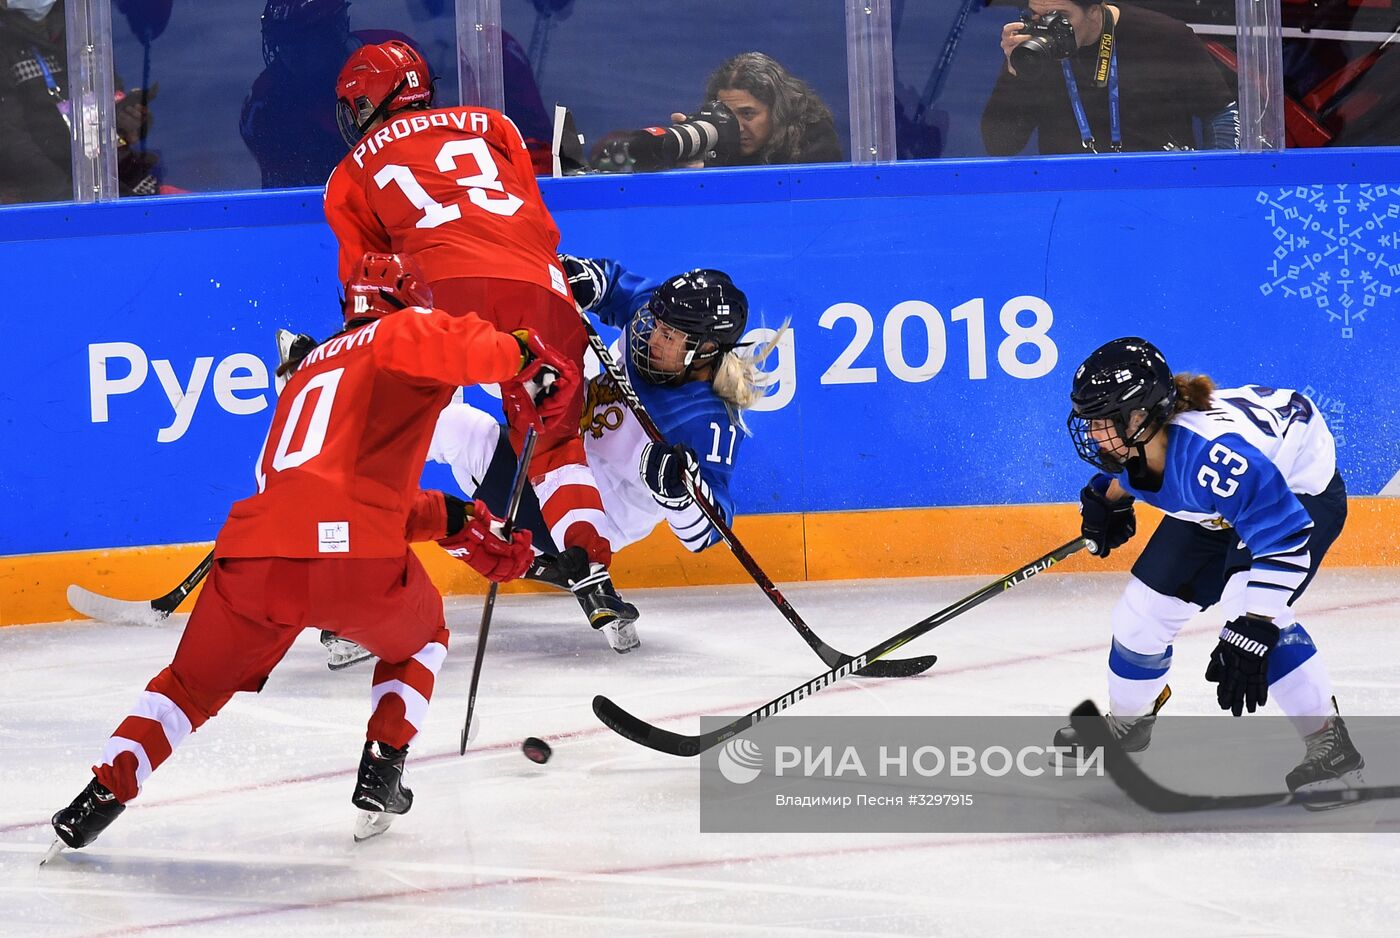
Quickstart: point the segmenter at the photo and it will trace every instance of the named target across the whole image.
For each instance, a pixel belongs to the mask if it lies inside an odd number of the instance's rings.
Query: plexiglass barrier
[[[1050,155],[1237,148],[1238,142],[1238,99],[1234,48],[1235,0],[1196,3],[1167,0],[1103,4],[1080,0],[1021,0],[987,3],[982,0],[905,0],[894,5],[897,118],[900,158]],[[1211,35],[1201,35],[1190,23],[1208,16]]]
[[[16,4],[0,4],[0,204],[65,200],[73,197],[72,152],[73,102],[71,98],[65,11],[62,3],[35,3],[25,9]]]
[[[112,41],[117,75],[128,86],[145,90],[151,121],[141,147],[156,187],[163,192],[195,192],[321,185],[347,148],[336,125],[334,83],[349,53],[364,44],[402,38],[416,47],[434,70],[438,103],[459,103],[454,13],[450,0],[229,0],[217,3],[171,4],[169,0],[114,0]]]
[[[726,166],[1133,151],[1400,144],[1400,14],[1392,0],[1140,0],[1104,5],[1078,0],[690,0],[645,4],[624,0],[251,0],[195,4],[158,0],[7,0],[0,16],[0,202],[22,202],[321,185],[347,147],[336,126],[334,80],[349,53],[367,43],[404,39],[423,53],[437,77],[437,103],[501,106],[521,128],[541,172],[550,172],[555,104],[567,106],[586,142],[582,161],[589,172],[639,172]],[[82,35],[67,35],[76,15]]]
[[[814,3],[809,0],[686,0],[646,4],[617,0],[500,0],[505,46],[507,96],[538,98],[551,109],[557,103],[568,107],[587,142],[587,161],[594,170],[631,172],[691,166],[743,166],[847,161],[851,129],[845,12],[841,1]],[[639,131],[679,126],[674,134]]]

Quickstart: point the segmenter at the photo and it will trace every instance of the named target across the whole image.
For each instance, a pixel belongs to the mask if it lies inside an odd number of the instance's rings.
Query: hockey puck
[[[552,756],[552,748],[543,740],[533,736],[525,739],[522,744],[522,750],[526,757],[536,764],[546,764]]]

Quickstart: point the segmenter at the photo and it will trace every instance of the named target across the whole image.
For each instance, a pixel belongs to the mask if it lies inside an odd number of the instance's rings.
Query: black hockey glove
[[[1108,501],[1106,493],[1111,477],[1099,473],[1081,490],[1081,535],[1089,542],[1088,551],[1101,558],[1107,557],[1112,550],[1121,546],[1134,536],[1136,529],[1135,513],[1133,508],[1134,498],[1129,496],[1116,501]]]
[[[584,310],[594,310],[607,293],[609,286],[602,265],[592,259],[580,258],[566,254],[559,254],[558,258],[563,268],[575,301]]]
[[[1279,638],[1279,628],[1268,620],[1246,615],[1227,623],[1222,630],[1218,644],[1212,654],[1205,675],[1207,681],[1217,683],[1217,698],[1221,710],[1229,710],[1238,718],[1245,708],[1251,713],[1268,701],[1268,659]]]
[[[658,503],[671,510],[678,510],[686,507],[694,500],[686,483],[687,477],[694,486],[698,478],[699,469],[694,451],[683,443],[672,446],[649,441],[641,452],[640,473],[642,480]]]

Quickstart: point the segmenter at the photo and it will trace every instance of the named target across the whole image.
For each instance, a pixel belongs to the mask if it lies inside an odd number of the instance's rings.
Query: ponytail
[[[790,328],[786,320],[767,342],[752,350],[731,349],[719,357],[711,384],[717,396],[729,406],[732,412],[741,412],[751,407],[767,393],[767,381],[759,366],[776,348]]]
[[[1180,413],[1190,411],[1205,411],[1211,409],[1211,400],[1215,387],[1213,380],[1205,375],[1194,375],[1183,372],[1172,376],[1177,393],[1173,413]]]

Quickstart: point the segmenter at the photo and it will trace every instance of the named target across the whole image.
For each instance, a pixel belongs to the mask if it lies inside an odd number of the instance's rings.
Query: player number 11
[[[711,451],[705,457],[706,462],[732,464],[732,457],[737,437],[737,430],[732,424],[728,427],[729,435],[727,452],[722,458],[720,454],[723,431],[718,422],[711,422],[709,426],[713,434],[713,438]]]

